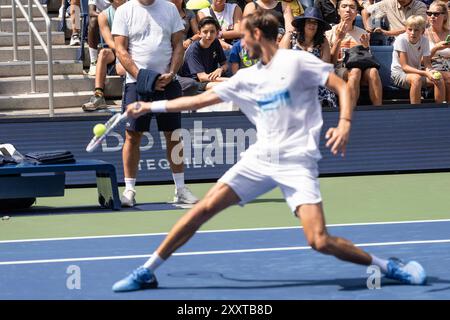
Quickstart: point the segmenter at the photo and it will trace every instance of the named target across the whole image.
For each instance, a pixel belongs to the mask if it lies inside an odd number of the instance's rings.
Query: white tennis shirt
[[[112,28],[112,34],[128,37],[128,50],[131,57],[139,69],[144,68],[152,70],[159,73],[165,73],[169,71],[170,64],[173,50],[171,40],[172,34],[185,29],[184,25],[176,7],[173,3],[165,0],[156,0],[150,5],[142,5],[138,0],[130,0],[118,8],[116,11]],[[131,75],[127,73],[126,83],[137,82]]]
[[[318,99],[318,87],[326,85],[330,72],[333,72],[333,66],[320,60],[310,53],[302,51],[279,49],[268,65],[264,65],[260,62],[251,67],[239,70],[232,78],[213,87],[214,92],[225,102],[234,102],[256,127],[257,133],[257,140],[244,154],[266,158],[266,154],[278,154],[280,163],[306,163],[317,162],[321,157],[319,149],[319,143],[321,128],[323,123],[321,106]],[[277,159],[267,159],[272,162]]]

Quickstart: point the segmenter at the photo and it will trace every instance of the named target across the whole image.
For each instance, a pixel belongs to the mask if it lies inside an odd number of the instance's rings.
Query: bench
[[[91,171],[95,170],[98,194],[98,201],[101,207],[108,208],[115,210],[120,210],[121,205],[119,197],[116,173],[115,167],[111,164],[100,160],[77,160],[76,162],[67,164],[58,164],[36,165],[25,162],[17,165],[11,164],[5,165],[0,167],[0,199],[48,197],[57,196],[64,196],[65,184],[65,172]]]

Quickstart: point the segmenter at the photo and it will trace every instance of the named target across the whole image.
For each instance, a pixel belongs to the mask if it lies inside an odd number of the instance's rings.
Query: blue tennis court
[[[330,234],[347,237],[356,244],[381,257],[395,256],[407,260],[418,260],[428,272],[428,283],[425,287],[404,285],[388,279],[381,279],[381,289],[368,290],[367,283],[369,275],[366,267],[349,264],[317,253],[309,248],[300,228],[294,227],[205,231],[198,233],[156,272],[160,285],[159,289],[117,294],[111,291],[112,284],[145,261],[148,255],[155,250],[165,234],[161,233],[132,235],[0,241],[0,281],[2,285],[0,299],[221,299],[274,299],[447,299],[450,295],[450,255],[450,220],[408,221],[392,223],[378,223],[329,225]],[[78,267],[80,289],[68,289],[68,283],[72,274],[68,272],[70,266]]]

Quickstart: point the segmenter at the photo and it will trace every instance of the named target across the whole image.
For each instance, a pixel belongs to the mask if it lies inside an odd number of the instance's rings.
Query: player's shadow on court
[[[256,199],[248,203],[250,204],[255,203],[255,204],[260,203],[285,203],[286,201],[285,199],[275,198],[271,198],[267,199]]]
[[[199,289],[238,289],[242,290],[253,289],[272,289],[277,288],[329,286],[339,286],[341,291],[346,291],[351,292],[368,290],[367,281],[367,277],[355,278],[327,279],[314,280],[298,279],[255,279],[231,277],[225,276],[224,274],[212,272],[199,272],[183,273],[178,273],[167,274],[172,277],[181,277],[186,279],[203,278],[202,284],[207,282],[209,278],[211,282],[224,281],[233,281],[242,285],[222,284],[199,286],[169,287],[160,287],[160,289],[190,289],[194,290]],[[435,284],[450,284],[450,280],[441,279],[437,277],[428,277],[427,285],[420,287],[429,287]],[[387,287],[404,286],[406,285],[391,279],[381,278],[381,287]],[[450,287],[426,291],[429,292],[437,292],[450,290]]]
[[[2,216],[8,215],[12,218],[22,216],[39,216],[67,214],[82,214],[105,213],[113,213],[152,211],[180,210],[187,209],[180,206],[177,206],[171,203],[163,202],[155,202],[151,203],[140,203],[132,208],[122,208],[119,210],[114,210],[107,208],[102,208],[97,205],[81,206],[59,207],[42,206],[36,205],[26,209],[6,210],[0,214]]]

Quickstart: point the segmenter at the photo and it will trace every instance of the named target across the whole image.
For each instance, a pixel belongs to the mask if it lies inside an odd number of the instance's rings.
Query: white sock
[[[123,179],[125,180],[125,190],[132,190],[134,191],[135,189],[136,179],[134,178],[127,178]]]
[[[144,267],[152,271],[153,273],[162,263],[166,262],[157,254],[156,250],[143,266]]]
[[[383,273],[387,273],[387,267],[388,261],[383,259],[381,259],[373,255],[371,255],[372,259],[372,265],[376,265],[376,266],[380,267],[380,268]]]
[[[90,48],[89,46],[89,51],[90,59],[91,63],[95,61],[97,61],[98,55],[98,50],[93,48]]]
[[[185,186],[184,177],[184,173],[172,173],[173,179],[177,190]]]

